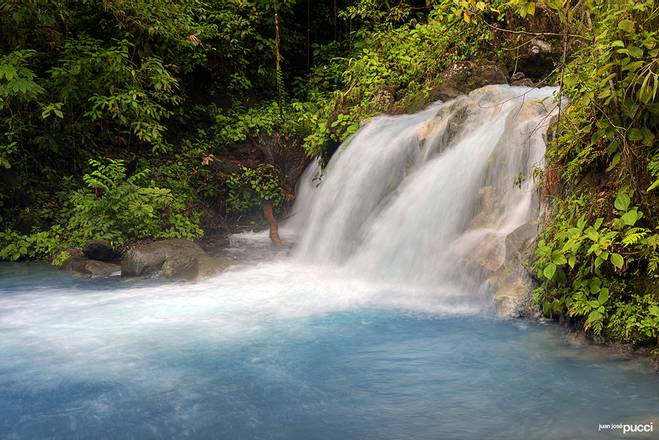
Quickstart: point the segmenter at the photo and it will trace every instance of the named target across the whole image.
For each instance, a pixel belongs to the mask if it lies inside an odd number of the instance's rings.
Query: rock
[[[198,256],[203,256],[207,255],[200,246],[191,241],[176,239],[163,240],[139,244],[131,247],[124,253],[121,263],[121,273],[122,277],[140,276],[157,272],[162,268],[164,262],[169,259],[176,258]]]
[[[475,88],[478,88],[486,85],[503,84],[507,84],[507,76],[505,72],[498,66],[494,64],[478,64],[474,69],[473,77],[475,82],[482,84]]]
[[[484,227],[491,223],[501,216],[501,211],[500,200],[495,186],[484,186],[479,189],[480,203],[478,215],[475,215],[470,224],[470,228],[474,229]]]
[[[173,240],[163,240],[139,244],[131,247],[124,253],[121,264],[121,275],[125,277],[146,275],[161,271],[163,276],[170,279],[179,279],[193,281],[216,274],[226,269],[232,262],[231,258],[209,256],[200,246],[193,242],[186,240]]]
[[[551,44],[543,40],[537,38],[532,40],[531,45],[531,53],[536,55],[541,53],[545,53],[549,54],[553,52],[553,48],[552,48]]]
[[[395,101],[395,97],[391,90],[384,87],[380,87],[375,91],[373,98],[373,104],[379,109],[383,111],[389,111],[389,110]]]
[[[532,309],[530,303],[533,287],[533,280],[525,267],[525,262],[534,255],[534,245],[538,230],[538,226],[532,223],[528,223],[520,226],[506,236],[504,241],[505,255],[503,263],[488,279],[490,290],[494,292],[493,301],[498,315],[502,317],[513,318],[532,315]]]
[[[512,86],[519,87],[536,87],[536,85],[532,80],[527,78],[526,78],[521,79],[516,81],[512,81],[510,85]]]
[[[528,44],[520,51],[519,56],[516,60],[516,68],[524,72],[528,78],[538,80],[545,78],[554,70],[556,63],[561,59],[562,51],[558,47],[554,48],[547,42],[543,40],[535,39],[529,44]]]
[[[514,259],[523,264],[528,257],[533,253],[533,245],[538,233],[538,224],[527,223],[520,226],[506,236],[505,243],[507,260],[514,260]]]
[[[90,259],[80,255],[73,255],[63,263],[60,269],[71,274],[83,277],[97,278],[102,277],[119,276],[121,273],[121,266],[118,264],[95,260]]]
[[[450,84],[444,83],[432,90],[431,95],[435,101],[436,100],[447,101],[447,100],[454,99],[464,93]]]
[[[497,314],[501,317],[516,318],[528,315],[531,296],[531,287],[529,283],[520,278],[500,287],[495,293],[493,299]]]
[[[465,255],[465,262],[477,264],[480,268],[486,270],[488,274],[496,271],[504,264],[504,236],[495,232],[481,231],[466,236],[464,242],[470,250],[470,254]]]
[[[106,261],[111,261],[117,259],[117,254],[112,246],[109,241],[105,240],[90,240],[83,246],[82,251],[86,257],[93,260]]]
[[[180,279],[190,281],[195,281],[199,279],[208,277],[226,270],[232,263],[231,258],[221,257],[212,257],[205,255],[181,255],[167,259],[162,266],[162,275],[167,278],[174,279]]]
[[[503,70],[497,65],[488,62],[480,64],[467,61],[462,61],[455,63],[445,70],[441,77],[441,82],[430,91],[430,100],[447,100],[452,99],[460,95],[468,93],[476,89],[487,85],[498,84],[508,84],[507,76]]]

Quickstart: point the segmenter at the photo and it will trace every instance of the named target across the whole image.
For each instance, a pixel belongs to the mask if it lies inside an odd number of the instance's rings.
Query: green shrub
[[[157,187],[146,181],[151,170],[145,169],[127,177],[125,163],[121,160],[109,160],[104,163],[96,160],[89,160],[93,170],[83,177],[87,187],[75,192],[70,198],[72,207],[68,214],[66,229],[73,234],[77,243],[90,239],[108,239],[117,246],[131,240],[148,237],[161,238],[195,238],[203,233],[198,226],[196,216],[190,216],[186,214],[184,201],[174,196],[170,189]]]
[[[657,187],[659,183],[659,151],[656,138],[659,121],[659,106],[657,102],[659,39],[657,28],[659,13],[655,0],[614,0],[581,5],[575,10],[568,10],[558,2],[549,2],[567,32],[586,36],[570,43],[578,48],[562,73],[563,93],[571,99],[557,125],[557,137],[548,145],[548,175],[553,174],[554,183],[546,232],[537,247],[538,260],[533,265],[542,280],[535,297],[547,315],[566,314],[582,324],[585,330],[614,340],[636,344],[657,345],[659,333],[659,243]],[[580,14],[590,17],[591,26],[575,18]]]
[[[0,260],[10,260],[44,258],[52,258],[59,250],[74,246],[78,246],[91,239],[107,239],[116,247],[133,240],[144,238],[179,238],[192,239],[201,235],[203,231],[198,227],[199,215],[186,209],[186,200],[172,193],[170,189],[157,187],[152,182],[148,182],[149,170],[145,169],[128,176],[124,161],[111,159],[104,161],[90,160],[91,171],[83,176],[86,187],[70,193],[67,198],[68,207],[61,214],[60,223],[53,226],[48,231],[37,231],[31,234],[23,235],[11,230],[0,233]]]
[[[646,217],[633,202],[625,190],[618,192],[614,202],[615,214],[608,219],[598,217],[592,222],[587,220],[588,209],[597,210],[597,201],[586,197],[572,197],[563,202],[555,200],[550,221],[537,246],[535,259],[533,266],[542,282],[535,292],[535,302],[541,305],[546,316],[565,313],[583,323],[583,329],[597,335],[604,334],[614,339],[638,344],[655,343],[659,330],[659,316],[654,313],[659,305],[656,295],[656,281],[659,276],[659,235],[644,221]]]
[[[228,192],[227,201],[227,208],[230,213],[245,213],[255,208],[260,207],[263,201],[268,201],[272,203],[275,208],[279,207],[287,200],[279,178],[277,171],[274,166],[267,164],[263,164],[255,168],[242,167],[240,172],[232,174],[227,181]]]

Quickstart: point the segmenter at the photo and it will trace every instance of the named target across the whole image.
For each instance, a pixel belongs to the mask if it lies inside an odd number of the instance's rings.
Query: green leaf
[[[602,315],[598,310],[594,310],[589,314],[588,319],[588,321],[593,322],[599,321],[602,317]]]
[[[550,263],[543,269],[543,274],[546,278],[550,280],[554,277],[557,267],[554,263]]]
[[[627,211],[628,208],[631,202],[631,200],[629,196],[626,192],[622,191],[620,191],[617,195],[614,204],[615,208],[620,211]]]
[[[616,153],[611,160],[608,169],[607,167],[607,171],[609,171],[613,169],[619,163],[621,158],[621,154],[620,153]]]
[[[527,13],[530,15],[534,15],[535,11],[535,2],[529,2],[527,6]]]
[[[627,50],[628,50],[629,55],[636,58],[640,58],[643,57],[643,49],[640,48],[635,46],[629,46]]]
[[[566,258],[563,254],[559,253],[555,253],[552,258],[552,262],[557,265],[562,265],[567,263],[567,259]]]
[[[641,129],[637,128],[633,128],[631,129],[630,129],[627,136],[630,141],[639,141],[644,139],[644,135]]]
[[[617,253],[612,253],[610,259],[611,263],[620,270],[623,267],[624,263],[624,259],[621,255]]]
[[[609,296],[609,290],[606,288],[602,288],[600,292],[598,297],[598,301],[599,305],[603,305],[608,300]]]
[[[618,29],[622,30],[628,33],[633,33],[635,28],[635,23],[630,20],[626,19],[621,21],[618,25]]]
[[[634,209],[625,213],[621,218],[624,223],[629,226],[633,226],[637,221],[640,217],[637,213],[639,212]]]
[[[595,230],[592,227],[585,231],[585,235],[592,241],[596,242],[599,238],[599,233]]]

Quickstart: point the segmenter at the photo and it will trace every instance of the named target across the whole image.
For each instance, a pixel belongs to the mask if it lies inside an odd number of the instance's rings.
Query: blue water
[[[571,343],[564,330],[546,323],[498,320],[485,313],[451,313],[439,307],[403,306],[388,300],[391,294],[336,280],[324,273],[285,266],[267,266],[238,270],[201,284],[160,284],[156,279],[137,282],[76,280],[42,265],[0,265],[0,439],[157,439],[563,439],[656,438],[659,422],[659,379],[645,362],[614,357],[610,352]],[[655,433],[635,436],[611,430],[598,431],[599,424],[654,422]]]

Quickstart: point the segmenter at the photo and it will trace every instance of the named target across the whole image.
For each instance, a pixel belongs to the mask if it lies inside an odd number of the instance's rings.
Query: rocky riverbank
[[[234,262],[233,258],[218,256],[211,256],[198,244],[189,240],[173,239],[146,241],[131,244],[120,250],[115,250],[109,242],[101,240],[90,241],[80,248],[74,248],[67,251],[69,256],[60,266],[62,270],[77,276],[93,278],[117,276],[125,277],[134,277],[159,275],[167,279],[177,280],[196,281],[223,272]]]

